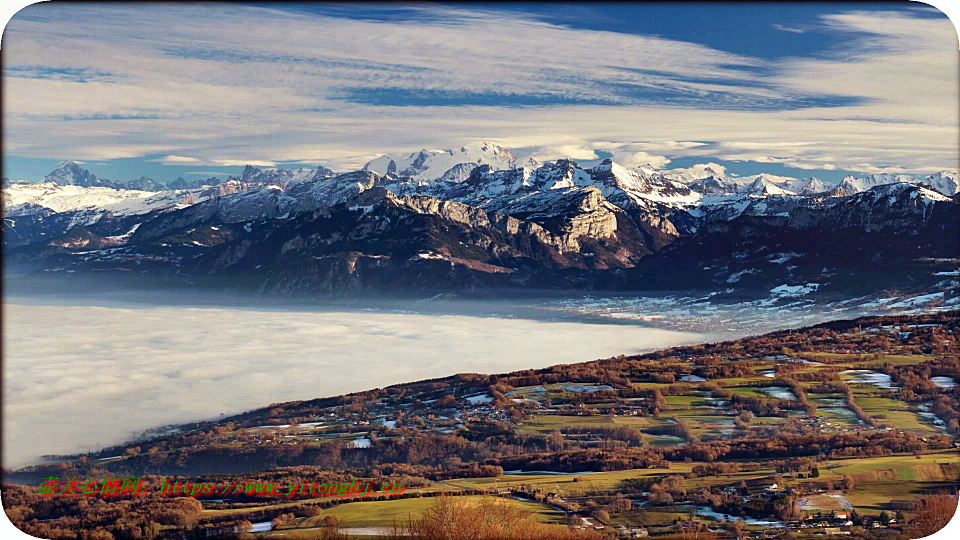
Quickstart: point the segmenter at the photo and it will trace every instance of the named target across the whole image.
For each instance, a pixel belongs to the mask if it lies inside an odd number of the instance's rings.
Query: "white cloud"
[[[586,145],[577,145],[572,144],[568,145],[552,146],[542,147],[531,155],[536,159],[542,162],[566,158],[577,160],[588,160],[597,159],[598,157],[595,151]]]
[[[696,179],[705,178],[713,174],[726,175],[726,168],[720,164],[711,162],[707,163],[695,164],[686,168],[673,168],[663,172],[679,176],[688,180],[692,180]]]
[[[168,155],[162,158],[153,160],[150,161],[157,161],[165,165],[178,165],[183,164],[198,163],[200,160],[196,158],[186,156]]]
[[[613,154],[612,159],[626,167],[635,167],[643,165],[648,165],[658,169],[664,167],[672,161],[664,156],[651,154],[640,151],[641,152],[617,153]]]
[[[250,165],[256,167],[276,167],[275,163],[271,161],[259,160],[237,159],[217,159],[213,160],[213,164],[224,166],[239,166]]]

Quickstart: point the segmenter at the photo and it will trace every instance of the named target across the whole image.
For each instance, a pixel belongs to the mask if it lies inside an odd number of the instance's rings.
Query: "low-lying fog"
[[[82,452],[127,440],[147,429],[167,424],[215,418],[222,413],[237,413],[277,402],[335,395],[463,372],[493,373],[582,361],[710,340],[711,336],[631,325],[441,314],[392,313],[343,309],[182,307],[82,300],[67,302],[46,297],[6,297],[3,306],[3,467],[18,467],[37,461],[40,455]]]

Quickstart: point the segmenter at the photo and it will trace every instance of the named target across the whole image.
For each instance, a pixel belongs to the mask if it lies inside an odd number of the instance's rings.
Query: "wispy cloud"
[[[801,34],[806,32],[806,30],[801,28],[787,26],[775,23],[775,24],[770,25],[774,28],[781,31],[793,33]]]
[[[199,159],[187,156],[168,155],[161,158],[149,160],[152,161],[159,162],[165,165],[200,163]]]

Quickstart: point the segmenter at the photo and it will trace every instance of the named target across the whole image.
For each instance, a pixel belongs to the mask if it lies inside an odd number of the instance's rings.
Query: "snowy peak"
[[[818,178],[812,177],[807,180],[805,184],[801,186],[797,193],[804,195],[811,195],[826,192],[830,190],[830,186]]]
[[[380,176],[384,176],[387,174],[397,174],[397,165],[395,161],[386,155],[382,155],[370,161],[363,166],[361,170],[373,172]]]
[[[517,160],[516,156],[509,150],[498,145],[487,142],[482,142],[480,143],[473,143],[469,145],[461,147],[461,152],[465,154],[477,153],[484,154],[488,154],[493,156],[502,157],[512,162]]]
[[[274,185],[286,189],[292,186],[334,176],[334,172],[321,165],[316,170],[304,168],[294,169],[272,168],[260,169],[247,164],[240,176],[236,179],[245,184],[253,184]]]
[[[479,142],[462,146],[456,150],[431,150],[423,149],[418,152],[414,152],[401,159],[383,155],[365,164],[363,170],[374,172],[382,176],[389,173],[419,181],[436,181],[441,179],[453,181],[457,178],[465,180],[464,172],[472,169],[471,165],[488,165],[494,170],[504,170],[522,166],[540,166],[537,162],[528,156],[525,160],[519,160],[510,150],[488,142]],[[456,171],[452,169],[462,164]]]
[[[476,163],[468,162],[464,162],[456,165],[444,173],[439,179],[440,181],[449,182],[462,182],[468,179],[473,171],[479,167]]]
[[[575,161],[567,159],[561,159],[536,169],[531,180],[531,184],[535,189],[544,190],[550,190],[582,186],[593,185],[593,181],[589,173],[578,165]]]
[[[63,162],[53,171],[44,177],[44,182],[51,182],[62,186],[67,185],[72,185],[84,187],[103,186],[114,187],[114,183],[107,180],[100,179],[73,161],[68,160]]]
[[[705,178],[698,179],[687,184],[688,187],[704,195],[734,195],[738,192],[739,184],[719,175],[712,175]]]
[[[745,194],[752,196],[764,197],[771,196],[793,196],[797,194],[787,190],[767,179],[761,174],[751,185],[746,188]]]
[[[623,206],[639,205],[646,206],[653,204],[683,205],[694,204],[701,196],[683,184],[666,179],[659,173],[648,176],[638,170],[628,170],[610,159],[606,159],[597,166],[588,170],[593,184],[598,187],[606,198],[615,204]]]
[[[876,204],[885,200],[890,207],[901,206],[911,204],[926,206],[938,202],[949,202],[953,200],[933,189],[928,185],[903,182],[880,184],[866,191],[856,194],[852,198],[855,204],[871,203]]]
[[[942,194],[948,196],[952,196],[956,194],[960,191],[960,180],[958,180],[958,171],[942,170],[926,178],[925,182],[931,185]]]
[[[877,186],[900,183],[914,184],[918,182],[914,177],[906,175],[885,174],[875,174],[859,178],[849,175],[843,178],[832,194],[836,196],[847,196],[866,191]]]
[[[127,189],[144,191],[155,192],[161,191],[165,189],[165,185],[144,175],[139,178],[131,181],[126,184]]]
[[[875,174],[859,178],[851,175],[845,176],[831,193],[832,196],[849,196],[869,190],[878,186],[897,184],[917,184],[921,182],[911,175],[900,175],[888,173],[883,174]],[[947,196],[954,196],[960,189],[960,182],[958,182],[958,175],[957,171],[943,170],[926,177],[923,181],[941,194]]]

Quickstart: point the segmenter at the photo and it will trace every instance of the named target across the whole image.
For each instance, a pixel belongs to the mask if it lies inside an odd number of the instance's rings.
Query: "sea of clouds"
[[[463,372],[494,373],[582,361],[702,341],[703,335],[632,326],[451,315],[340,311],[194,307],[74,305],[6,298],[3,305],[3,467],[19,467],[35,461],[42,455],[84,451],[127,440],[147,429],[173,423],[215,418],[285,401],[335,395]]]

